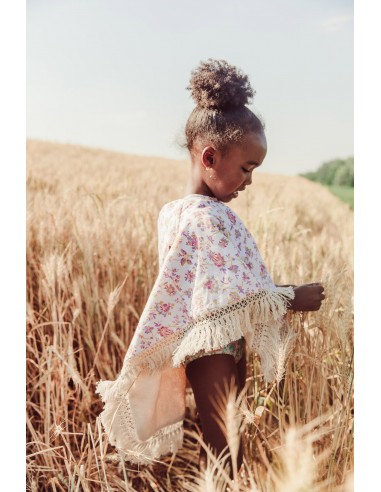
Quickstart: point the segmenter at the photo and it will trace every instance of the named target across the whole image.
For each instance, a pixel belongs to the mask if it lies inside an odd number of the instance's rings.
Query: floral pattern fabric
[[[194,194],[165,204],[161,209],[158,220],[159,273],[140,318],[124,360],[122,369],[115,381],[98,381],[96,390],[105,404],[101,417],[102,424],[111,442],[126,460],[144,464],[170,451],[174,452],[181,446],[183,435],[182,423],[185,413],[185,363],[200,354],[232,349],[235,354],[237,340],[244,340],[248,348],[256,351],[260,358],[265,379],[271,381],[281,369],[288,351],[281,334],[288,301],[295,296],[292,287],[276,287],[265,265],[252,235],[238,216],[224,203],[213,197]]]
[[[128,353],[132,357],[140,354],[154,345],[159,340],[185,330],[192,321],[213,310],[235,302],[260,289],[274,289],[275,287],[252,236],[241,220],[228,206],[214,198],[201,195],[189,195],[183,199],[177,200],[164,205],[159,215],[158,224],[159,240],[159,259],[160,273],[137,328]]]

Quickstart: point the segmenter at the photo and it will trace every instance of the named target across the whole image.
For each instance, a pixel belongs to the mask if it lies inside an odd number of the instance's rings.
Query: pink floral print
[[[270,383],[283,363],[280,354],[284,354],[280,338],[282,320],[287,309],[287,299],[293,298],[294,292],[291,287],[275,287],[251,234],[236,214],[225,204],[212,197],[194,194],[168,203],[162,207],[158,219],[159,273],[140,318],[124,360],[122,370],[115,381],[98,381],[96,390],[106,404],[102,415],[102,423],[113,445],[121,449],[127,458],[138,463],[141,456],[157,459],[160,455],[178,448],[182,441],[182,424],[185,414],[185,368],[181,367],[187,359],[211,349],[217,353],[229,353],[239,358],[239,345],[237,340],[244,338],[250,348],[260,355],[264,378]]]
[[[151,294],[140,319],[128,352],[129,356],[134,356],[154,347],[158,340],[170,335],[177,334],[181,338],[193,320],[214,309],[224,306],[228,303],[236,302],[260,289],[271,289],[275,287],[261,257],[254,239],[239,217],[225,204],[214,198],[201,195],[189,195],[184,198],[167,203],[161,209],[158,220],[158,238],[160,271]]]

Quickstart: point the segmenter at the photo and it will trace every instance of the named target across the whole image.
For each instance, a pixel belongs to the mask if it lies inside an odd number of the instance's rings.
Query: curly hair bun
[[[251,87],[248,76],[244,74],[236,67],[227,63],[225,60],[217,60],[209,58],[207,62],[201,62],[200,66],[191,72],[190,84],[186,89],[190,90],[193,98],[198,106],[207,109],[217,109],[222,110],[246,105],[255,93]]]

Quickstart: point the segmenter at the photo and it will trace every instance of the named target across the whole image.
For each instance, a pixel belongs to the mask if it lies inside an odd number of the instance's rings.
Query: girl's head
[[[192,176],[194,185],[199,193],[217,197],[221,201],[228,202],[238,195],[238,191],[243,189],[251,183],[252,171],[261,164],[266,154],[267,148],[263,124],[259,119],[246,105],[254,95],[247,76],[234,66],[230,65],[224,60],[217,60],[209,59],[192,72],[189,88],[196,105],[188,119],[185,129],[186,142],[184,146],[189,150],[192,162]]]

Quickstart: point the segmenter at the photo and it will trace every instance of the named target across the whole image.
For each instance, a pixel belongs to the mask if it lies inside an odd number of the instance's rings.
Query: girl
[[[323,288],[319,283],[296,286],[277,286],[273,283],[252,236],[240,219],[227,205],[251,184],[253,171],[261,165],[268,151],[262,122],[246,105],[254,94],[246,75],[225,61],[209,59],[193,71],[189,87],[196,104],[186,124],[186,144],[191,160],[190,195],[163,205],[158,218],[159,248],[159,273],[125,357],[122,369],[115,381],[98,381],[96,390],[105,404],[101,419],[110,441],[124,458],[132,462],[147,463],[168,452],[175,452],[182,444],[186,378],[192,387],[202,427],[204,441],[217,456],[227,447],[226,437],[215,419],[214,397],[224,389],[226,382],[232,382],[240,390],[244,389],[246,378],[246,345],[260,356],[263,373],[267,382],[282,377],[278,357],[286,342],[282,336],[286,310],[307,311],[318,310],[324,297]],[[238,468],[242,462],[242,447],[238,455]]]

